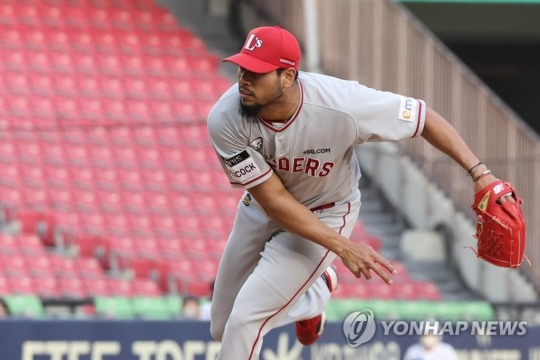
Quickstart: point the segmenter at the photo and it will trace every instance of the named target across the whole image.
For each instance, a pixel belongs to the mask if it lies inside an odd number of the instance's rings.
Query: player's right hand
[[[392,284],[392,280],[390,274],[395,275],[397,272],[387,259],[384,258],[374,250],[371,246],[364,244],[358,244],[350,242],[346,242],[348,243],[339,255],[347,268],[359,279],[362,275],[369,281],[372,277],[370,270],[372,270],[388,284]]]

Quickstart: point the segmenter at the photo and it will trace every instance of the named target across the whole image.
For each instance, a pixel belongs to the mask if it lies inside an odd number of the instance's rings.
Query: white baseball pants
[[[337,256],[325,248],[310,241],[283,230],[278,224],[269,219],[258,203],[253,199],[249,206],[239,202],[236,218],[219,266],[214,289],[211,312],[211,335],[222,344],[218,360],[253,360],[258,359],[264,335],[274,328],[300,320],[308,319],[322,313],[330,297],[330,293],[321,275]],[[352,201],[337,203],[333,207],[315,212],[320,220],[345,237],[349,237],[357,219],[360,207],[360,196],[359,191]]]

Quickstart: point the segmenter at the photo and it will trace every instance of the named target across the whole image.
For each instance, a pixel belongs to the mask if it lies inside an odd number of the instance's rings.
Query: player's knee
[[[226,331],[236,334],[238,333],[242,333],[244,328],[248,326],[252,321],[251,317],[246,313],[242,311],[235,311],[233,310],[227,322],[226,327]]]
[[[215,341],[221,342],[223,337],[224,329],[224,325],[223,327],[220,323],[219,326],[216,321],[211,320],[210,329],[211,336],[212,336]]]

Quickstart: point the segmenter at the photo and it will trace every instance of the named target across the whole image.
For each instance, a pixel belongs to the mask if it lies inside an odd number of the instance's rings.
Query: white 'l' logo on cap
[[[262,46],[263,41],[257,37],[256,36],[255,34],[251,34],[246,43],[244,47],[244,48],[248,50],[253,51],[256,46],[258,48]]]

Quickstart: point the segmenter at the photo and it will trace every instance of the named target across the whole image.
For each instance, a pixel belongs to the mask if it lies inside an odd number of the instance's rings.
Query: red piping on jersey
[[[253,353],[258,342],[263,328],[267,323],[271,319],[278,314],[291,303],[311,279],[326,258],[330,252],[330,250],[328,250],[323,257],[312,273],[304,283],[297,291],[290,300],[277,311],[265,320],[259,329],[257,336],[251,350],[248,360],[251,360]],[[342,231],[346,224],[346,217],[350,212],[351,208],[351,204],[349,201],[347,212],[343,216],[343,224],[337,233],[341,234]]]
[[[296,119],[298,116],[302,107],[304,98],[304,91],[303,86],[300,80],[298,80],[298,81],[300,88],[300,95],[301,97],[299,106],[292,118],[287,122],[283,128],[279,129],[277,129],[271,125],[266,122],[262,117],[258,116],[259,119],[265,127],[275,132],[281,132],[288,128]]]
[[[256,178],[251,180],[244,184],[237,182],[229,182],[232,184],[245,186],[250,184],[259,179],[267,175],[272,169],[270,167],[268,170],[261,175],[257,177]]]
[[[414,138],[417,135],[420,125],[422,110],[422,101],[419,100],[419,109],[418,113],[417,126],[415,131],[412,137],[410,138]]]

